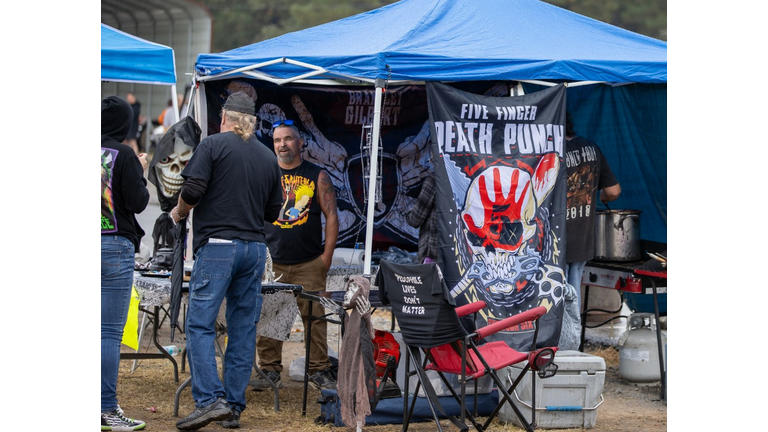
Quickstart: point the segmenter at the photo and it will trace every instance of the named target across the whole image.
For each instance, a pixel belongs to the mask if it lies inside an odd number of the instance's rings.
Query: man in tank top
[[[273,142],[281,172],[283,203],[280,214],[274,223],[266,226],[266,240],[272,258],[274,275],[281,282],[302,285],[304,292],[316,292],[325,290],[327,273],[330,268],[338,234],[339,224],[334,186],[329,176],[321,167],[302,159],[301,153],[304,143],[298,130],[291,120],[282,120],[273,124]],[[336,372],[331,366],[327,351],[327,323],[323,320],[315,320],[312,325],[312,335],[308,362],[310,375],[309,384],[315,388],[336,388]],[[283,369],[282,358],[282,341],[259,335],[257,339],[257,349],[260,366],[270,380],[281,387],[280,373]],[[309,299],[296,298],[304,326],[308,327]],[[254,388],[263,388],[269,385],[265,380],[255,380]],[[313,316],[323,316],[323,307],[313,307]],[[325,218],[324,228],[321,216]]]

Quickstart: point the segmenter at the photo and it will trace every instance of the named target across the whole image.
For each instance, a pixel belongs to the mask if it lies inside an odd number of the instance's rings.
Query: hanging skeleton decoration
[[[544,155],[532,172],[524,168],[504,166],[492,166],[473,179],[466,196],[465,205],[460,215],[468,248],[472,255],[471,264],[453,290],[452,295],[456,297],[473,287],[472,291],[478,298],[487,302],[489,310],[497,318],[510,316],[510,313],[529,309],[531,303],[535,302],[548,308],[562,300],[564,279],[561,269],[546,264],[544,254],[552,253],[553,241],[549,231],[549,210],[540,205],[555,187],[560,161],[555,152]]]
[[[177,204],[180,190],[183,183],[181,173],[200,141],[201,129],[191,117],[187,116],[169,128],[159,143],[148,169],[148,180],[157,187],[157,196],[162,212],[156,221],[152,234],[154,242],[153,257],[160,248],[168,248],[173,247],[174,242],[172,233],[174,224],[169,214],[170,210]]]

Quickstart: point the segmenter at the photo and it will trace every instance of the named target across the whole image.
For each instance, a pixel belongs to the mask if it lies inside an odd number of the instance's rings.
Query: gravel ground
[[[660,432],[667,430],[667,403],[660,399],[660,384],[640,386],[622,379],[620,375],[618,350],[613,343],[620,336],[619,328],[588,329],[585,352],[603,358],[606,364],[605,381],[602,391],[604,401],[596,411],[596,417],[591,432],[633,432],[637,431]],[[313,420],[320,411],[316,402],[319,392],[310,389],[307,402],[307,417],[300,416],[302,383],[291,379],[289,364],[292,359],[304,357],[303,332],[301,321],[297,318],[289,340],[284,345],[285,369],[283,373],[284,388],[280,390],[281,412],[274,412],[271,392],[247,391],[248,409],[243,413],[241,430],[301,432],[345,429],[314,425]],[[121,405],[129,415],[148,421],[147,430],[162,431],[173,431],[178,417],[173,415],[172,405],[178,385],[173,383],[170,363],[165,360],[140,360],[136,371],[131,371],[132,361],[122,361],[118,386],[118,395]],[[388,330],[390,326],[390,312],[385,310],[375,311],[372,319],[375,328]],[[179,414],[182,418],[194,408],[189,388],[181,392]],[[329,347],[332,352],[338,352],[339,326],[329,324]],[[494,432],[510,432],[523,430],[510,423],[504,423],[497,420],[488,429]],[[402,425],[366,426],[363,430],[372,432],[399,431]],[[411,432],[435,431],[434,423],[414,423],[408,426]],[[160,330],[158,341],[163,345],[170,344],[166,322]],[[178,332],[173,344],[183,348],[185,343],[184,334]],[[142,351],[154,350],[148,347],[148,334],[142,343]],[[223,430],[218,426],[211,424],[200,431]],[[188,366],[185,371],[180,371],[180,381],[185,380],[189,375]],[[445,421],[443,425],[446,430],[454,430]],[[564,432],[583,429],[558,429]],[[156,411],[148,412],[151,406]],[[123,346],[126,353],[131,350]]]

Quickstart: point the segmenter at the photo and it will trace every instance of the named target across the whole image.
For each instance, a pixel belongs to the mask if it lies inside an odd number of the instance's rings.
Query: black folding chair
[[[406,348],[406,379],[405,383],[403,432],[407,431],[420,385],[424,387],[428,402],[438,429],[442,431],[440,417],[447,418],[462,431],[468,430],[467,418],[478,431],[486,430],[505,402],[509,404],[526,430],[533,431],[535,426],[535,393],[533,394],[531,423],[527,421],[512,400],[511,394],[529,370],[537,371],[539,376],[543,378],[554,376],[558,367],[553,363],[557,347],[536,348],[536,339],[538,332],[538,319],[548,311],[540,306],[468,333],[459,318],[479,311],[486,306],[485,302],[475,302],[456,309],[436,263],[410,265],[381,261],[376,282],[382,302],[390,305],[400,327]],[[469,411],[466,406],[467,382],[476,380],[486,375],[491,377],[499,391],[499,403],[483,425],[479,424],[474,413]],[[528,322],[533,323],[534,334],[530,352],[522,352],[515,350],[502,341],[482,343],[483,339],[501,330]],[[452,395],[460,405],[460,418],[447,415],[442,407],[434,389],[426,375],[427,370],[436,371]],[[525,366],[511,385],[507,386],[498,375],[498,371],[524,361]],[[408,408],[408,389],[409,377],[415,374],[419,377],[412,401]],[[460,394],[456,393],[446,378],[445,373],[459,375]],[[532,387],[535,388],[535,374],[532,374]],[[475,409],[477,403],[475,384]]]

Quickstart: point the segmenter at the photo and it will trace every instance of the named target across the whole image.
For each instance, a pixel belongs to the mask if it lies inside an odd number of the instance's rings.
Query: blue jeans
[[[127,238],[121,236],[101,235],[101,412],[108,412],[117,408],[116,390],[120,357],[120,347],[130,302],[130,298],[133,279],[135,248],[133,243]]]
[[[577,301],[579,314],[581,314],[581,304],[580,293],[581,281],[586,261],[581,262],[577,262],[567,263],[565,269],[566,278],[567,282],[573,286],[576,290],[578,302]]]
[[[192,394],[197,408],[202,408],[214,402],[220,397],[225,397],[232,408],[242,412],[245,408],[245,394],[250,378],[254,360],[256,337],[256,326],[262,307],[261,279],[264,272],[267,246],[263,243],[238,240],[226,240],[226,242],[210,242],[199,248],[195,255],[195,261],[190,281],[190,294],[186,325],[187,339],[187,350],[192,381]],[[228,342],[224,358],[224,386],[219,378],[215,356],[215,323],[224,297],[226,301],[226,321]]]

